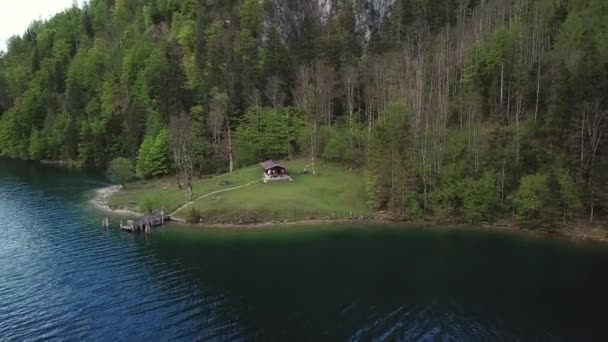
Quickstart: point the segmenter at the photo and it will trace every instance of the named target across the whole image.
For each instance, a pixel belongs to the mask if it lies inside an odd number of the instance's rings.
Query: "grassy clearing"
[[[172,212],[178,208],[186,202],[185,193],[179,190],[173,177],[167,177],[165,178],[135,182],[129,184],[127,189],[113,195],[109,203],[110,207],[129,209],[137,211],[142,211],[142,207],[149,206],[153,208],[164,208],[166,212]],[[241,169],[231,174],[226,174],[196,181],[193,185],[194,195],[195,198],[211,192],[245,184],[261,178],[261,173],[258,167],[253,166]]]
[[[338,164],[322,162],[317,166],[318,176],[297,173],[306,167],[308,160],[299,159],[284,162],[294,181],[269,184],[258,183],[242,188],[211,195],[195,202],[193,206],[201,213],[205,222],[216,223],[250,223],[276,221],[290,221],[326,218],[343,218],[368,216],[371,212],[367,205],[367,196],[360,172],[348,169]],[[111,207],[138,210],[142,207],[164,208],[167,212],[171,212],[185,203],[184,193],[178,190],[172,178],[132,183],[127,190],[116,194],[110,201]],[[194,186],[195,198],[220,190],[238,186],[260,179],[262,175],[259,166],[254,165],[235,172],[197,181]],[[175,216],[184,215],[191,207],[187,207]]]

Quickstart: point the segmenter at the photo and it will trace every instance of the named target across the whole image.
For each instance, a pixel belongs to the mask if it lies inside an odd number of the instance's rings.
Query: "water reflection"
[[[433,232],[422,230],[333,229],[320,228],[297,233],[287,232],[224,233],[212,232],[172,231],[154,236],[152,247],[163,260],[181,259],[192,282],[226,300],[220,310],[223,317],[237,321],[243,333],[268,339],[304,338],[361,339],[396,337],[400,339],[493,339],[499,336],[506,339],[596,338],[605,334],[600,328],[606,296],[581,296],[582,290],[600,293],[608,281],[594,269],[608,264],[605,249],[503,235],[453,231]]]
[[[266,231],[204,231],[169,225],[148,237],[100,229],[101,214],[88,206],[91,190],[105,182],[88,174],[0,160],[0,339],[17,340],[43,339],[220,340],[387,340],[603,340],[607,334],[603,328],[608,280],[603,271],[608,267],[607,247],[476,231],[397,229],[382,227],[311,227]]]

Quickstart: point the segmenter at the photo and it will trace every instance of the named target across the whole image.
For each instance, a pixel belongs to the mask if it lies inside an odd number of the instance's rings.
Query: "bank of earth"
[[[323,161],[316,163],[317,175],[312,176],[309,158],[281,162],[286,166],[293,181],[268,184],[262,182],[262,169],[257,165],[242,168],[234,172],[197,180],[194,184],[194,199],[191,203],[186,201],[184,192],[179,190],[173,177],[141,181],[130,183],[127,189],[119,191],[112,191],[103,203],[109,209],[124,213],[144,212],[150,209],[163,209],[180,221],[187,221],[193,211],[201,217],[201,222],[208,226],[227,228],[249,225],[267,226],[274,223],[312,223],[362,221],[385,222],[381,213],[374,212],[369,206],[369,198],[365,188],[364,179],[361,171],[340,164]],[[554,230],[533,230],[535,234],[564,236],[568,238],[608,242],[608,233],[602,225],[589,226],[582,221]],[[502,220],[494,224],[483,226],[487,228],[513,231],[520,230],[512,220]],[[417,225],[434,226],[434,224],[426,222]]]

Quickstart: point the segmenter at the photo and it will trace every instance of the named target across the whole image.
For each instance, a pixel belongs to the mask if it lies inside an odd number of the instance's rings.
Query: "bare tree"
[[[229,99],[227,95],[214,89],[212,92],[212,97],[210,106],[209,123],[210,128],[214,137],[214,145],[217,147],[222,138],[222,134],[225,132],[227,152],[229,161],[229,171],[234,172],[234,156],[233,152],[231,128],[228,116],[228,111]]]
[[[309,86],[311,78],[311,69],[307,66],[301,66],[298,70],[296,74],[296,78],[295,87],[292,91],[294,102],[299,111],[304,111],[306,106],[308,86]]]
[[[234,154],[232,141],[232,137],[231,128],[228,120],[226,120],[227,140],[228,153],[229,161],[229,171],[231,174],[234,170]]]
[[[217,146],[221,140],[222,129],[224,125],[225,118],[225,114],[227,103],[227,95],[220,93],[218,89],[214,88],[211,92],[212,101],[210,111],[207,119],[208,123],[208,127],[213,138],[213,145]]]
[[[180,190],[185,190],[186,194],[186,200],[191,202],[193,195],[194,163],[192,149],[192,121],[189,115],[182,113],[180,116],[171,118],[169,126],[170,136],[170,145],[176,172],[177,183]]]
[[[531,36],[532,41],[531,45],[532,53],[531,61],[537,63],[537,75],[536,94],[534,118],[536,121],[539,111],[539,104],[541,88],[542,64],[542,60],[546,51],[550,47],[550,43],[548,42],[549,36],[546,31],[546,21],[540,12],[541,12],[541,4],[537,3],[534,6],[534,14],[533,31]]]
[[[262,106],[261,96],[260,91],[256,88],[254,88],[251,92],[249,96],[247,98],[247,104],[249,108],[258,108]]]
[[[315,92],[316,108],[325,120],[328,125],[331,125],[332,119],[332,108],[331,106],[333,97],[332,93],[334,81],[334,69],[318,61],[315,65],[315,70],[314,77],[316,94]]]
[[[272,105],[275,109],[283,105],[285,98],[285,93],[283,90],[284,84],[282,80],[281,80],[279,76],[273,76],[268,79],[266,90],[266,95]]]
[[[592,103],[588,104],[583,114],[582,123],[582,132],[586,133],[582,138],[581,155],[583,166],[583,173],[587,183],[589,193],[590,223],[594,223],[594,217],[595,197],[593,181],[593,170],[595,163],[598,150],[604,139],[608,125],[608,110],[601,108],[602,100],[598,99]]]
[[[316,176],[316,155],[318,119],[318,109],[316,108],[317,102],[315,98],[316,91],[314,89],[312,85],[310,85],[306,93],[306,112],[310,128],[310,132],[311,136],[310,141],[311,146],[310,150],[311,156],[312,174]]]
[[[377,114],[382,114],[386,107],[388,100],[388,81],[386,57],[384,56],[378,56],[372,59],[370,67],[371,77],[371,85],[374,89],[375,97],[375,110]]]
[[[371,134],[371,131],[374,125],[374,102],[376,97],[375,88],[371,86],[369,82],[365,82],[364,85],[363,92],[365,104],[365,115],[367,123],[368,129],[368,138]]]
[[[349,118],[349,126],[352,135],[352,128],[354,119],[353,117],[354,113],[355,97],[356,91],[358,84],[358,75],[357,70],[354,66],[350,65],[344,68],[343,75],[343,80],[346,92],[346,103],[347,111]]]
[[[316,173],[316,154],[317,136],[319,113],[318,107],[319,103],[318,97],[319,93],[318,89],[313,82],[319,80],[318,70],[316,66],[314,72],[309,66],[301,66],[296,73],[296,78],[295,87],[292,91],[295,104],[299,111],[305,113],[306,117],[306,122],[309,127],[310,133],[310,151],[312,171],[314,176]]]

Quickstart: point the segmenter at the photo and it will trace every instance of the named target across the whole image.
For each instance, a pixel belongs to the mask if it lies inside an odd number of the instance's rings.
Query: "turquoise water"
[[[383,226],[292,227],[288,229],[224,231],[195,229],[174,225],[160,229],[150,237],[100,229],[101,215],[88,204],[92,190],[105,184],[98,176],[0,159],[0,340],[316,340],[573,340],[606,340],[608,248],[603,245],[534,238],[525,235],[467,230],[399,228]],[[111,217],[115,226],[121,218]]]

